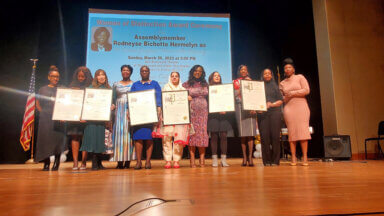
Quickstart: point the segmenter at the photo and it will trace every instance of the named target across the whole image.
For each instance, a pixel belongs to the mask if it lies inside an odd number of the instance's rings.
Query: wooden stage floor
[[[188,168],[189,160],[183,160],[181,169],[162,169],[163,161],[152,160],[152,170],[120,170],[114,169],[117,163],[103,162],[109,169],[98,171],[72,172],[72,162],[63,163],[58,172],[46,172],[40,171],[43,164],[7,165],[0,165],[0,215],[115,215],[122,211],[135,202],[148,198],[159,198],[176,201],[163,203],[158,200],[146,201],[134,206],[121,215],[259,215],[312,215],[331,214],[376,213],[384,212],[384,161],[311,162],[309,167],[297,166],[292,168],[286,161],[277,167],[263,167],[260,160],[255,160],[255,167],[240,167],[241,159],[230,159],[231,168],[212,168],[208,159],[206,168]]]

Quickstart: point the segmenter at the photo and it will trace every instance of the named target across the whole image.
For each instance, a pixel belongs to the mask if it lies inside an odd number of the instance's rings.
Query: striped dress
[[[129,123],[127,118],[128,106],[127,93],[131,90],[132,84],[124,85],[119,82],[115,82],[113,86],[114,94],[114,103],[116,107],[115,112],[115,117],[114,121],[112,138],[113,142],[113,156],[112,161],[130,161],[135,159],[134,151],[134,147],[131,139]]]
[[[234,80],[235,96],[236,105],[235,109],[235,113],[238,130],[238,136],[241,137],[250,137],[257,136],[258,134],[258,128],[257,123],[256,114],[250,114],[250,111],[247,111],[242,109],[242,105],[240,87],[240,82],[241,78],[237,78],[239,79]]]

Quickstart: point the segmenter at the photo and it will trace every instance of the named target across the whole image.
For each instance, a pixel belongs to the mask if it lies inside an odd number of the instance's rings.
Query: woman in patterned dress
[[[292,59],[288,58],[283,61],[284,68],[284,72],[286,77],[280,84],[280,90],[283,96],[283,99],[285,104],[283,112],[285,121],[287,125],[288,131],[288,138],[290,145],[291,154],[292,158],[291,165],[293,166],[297,165],[296,150],[296,142],[299,141],[301,145],[303,156],[303,166],[308,166],[307,156],[308,142],[311,138],[309,130],[310,111],[305,96],[309,94],[310,90],[309,85],[307,81],[304,76],[300,74],[296,75],[295,72],[295,68]]]
[[[208,95],[208,84],[205,79],[205,73],[204,68],[200,65],[196,65],[191,68],[189,73],[189,77],[187,82],[183,83],[183,87],[189,91],[189,97],[191,108],[191,120],[193,127],[196,133],[190,137],[189,146],[190,160],[190,164],[192,168],[196,168],[195,161],[195,148],[198,147],[200,158],[199,163],[201,167],[205,167],[205,148],[208,147],[209,139],[207,131],[208,109],[207,97]]]
[[[128,105],[127,94],[130,90],[133,83],[130,78],[134,69],[129,65],[122,65],[121,70],[122,80],[113,84],[113,103],[115,106],[115,116],[113,128],[113,133],[112,137],[113,143],[113,156],[112,160],[118,162],[117,168],[120,169],[129,168],[130,162],[133,158],[134,148],[131,141],[130,129],[129,125],[128,114]]]

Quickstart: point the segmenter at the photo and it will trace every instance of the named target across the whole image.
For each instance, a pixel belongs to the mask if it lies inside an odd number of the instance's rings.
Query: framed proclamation
[[[134,92],[130,92],[127,94],[128,100],[128,105],[130,120],[130,124],[133,126],[153,123],[158,122],[157,108],[156,105],[155,91],[156,90],[152,89],[151,90],[147,90]]]
[[[210,85],[209,88],[209,98],[208,96],[209,113],[226,112],[231,112],[235,111],[235,106],[234,91],[233,84],[223,84],[219,85]]]
[[[86,88],[85,90],[83,108],[82,113],[81,120],[94,121],[109,121],[110,119],[112,99],[112,89],[102,89]]]
[[[80,90],[67,88],[57,88],[56,97],[53,111],[52,120],[71,121],[80,121],[83,106],[84,90]]]
[[[241,94],[242,100],[242,106],[243,110],[267,111],[265,90],[264,83],[265,82],[261,81],[241,80],[240,83]]]
[[[186,90],[180,90],[178,91],[163,91],[162,94],[162,102],[163,124],[166,125],[170,125],[189,124],[190,122],[190,109],[188,97],[188,91]]]

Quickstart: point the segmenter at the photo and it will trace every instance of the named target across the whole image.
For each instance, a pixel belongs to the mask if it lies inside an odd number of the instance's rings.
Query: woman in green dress
[[[105,152],[105,127],[111,122],[88,122],[85,128],[83,138],[82,144],[81,151],[89,152],[93,153],[92,162],[92,170],[104,169],[104,168],[101,162],[101,157],[103,152]],[[108,83],[108,79],[105,71],[99,68],[95,73],[95,75],[91,85],[89,88],[112,89]]]

